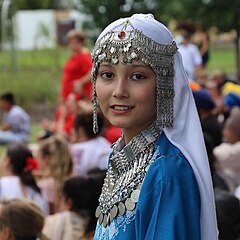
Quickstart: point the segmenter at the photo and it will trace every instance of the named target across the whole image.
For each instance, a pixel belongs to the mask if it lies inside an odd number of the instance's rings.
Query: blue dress
[[[97,240],[150,240],[200,240],[200,195],[196,179],[192,169],[187,160],[177,147],[169,142],[163,132],[155,144],[154,162],[151,165],[144,179],[136,208],[132,211],[127,210],[124,216],[118,215],[105,229],[102,224],[97,223],[94,239]]]

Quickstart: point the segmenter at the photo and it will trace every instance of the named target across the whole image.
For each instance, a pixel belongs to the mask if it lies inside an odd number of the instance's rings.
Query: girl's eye
[[[145,78],[145,76],[141,74],[134,74],[132,77],[133,80],[141,80]]]
[[[113,73],[109,72],[105,72],[101,74],[101,76],[102,78],[109,79],[113,77]]]

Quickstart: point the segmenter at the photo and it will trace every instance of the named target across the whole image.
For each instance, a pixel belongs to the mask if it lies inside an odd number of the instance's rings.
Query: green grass
[[[1,52],[0,61],[0,66],[2,67],[6,67],[7,69],[11,69],[11,66],[14,56],[17,56],[15,58],[17,63],[17,67],[21,70],[22,69],[30,68],[34,69],[34,68],[38,69],[43,68],[52,69],[61,68],[62,65],[69,56],[70,53],[69,53],[67,48],[57,48],[55,49],[31,50],[29,51],[17,51],[15,55],[14,54],[13,52],[9,51],[3,51]]]
[[[207,66],[207,70],[210,72],[211,72],[217,69],[220,69],[231,75],[236,75],[237,70],[236,61],[236,53],[233,45],[220,45],[218,46],[211,46],[210,51],[210,58],[209,62]]]

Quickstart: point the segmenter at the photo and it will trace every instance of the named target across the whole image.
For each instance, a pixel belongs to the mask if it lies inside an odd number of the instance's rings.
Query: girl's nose
[[[128,95],[128,90],[127,81],[123,79],[120,79],[116,81],[116,84],[113,92],[113,96],[117,98],[127,98],[129,94]]]

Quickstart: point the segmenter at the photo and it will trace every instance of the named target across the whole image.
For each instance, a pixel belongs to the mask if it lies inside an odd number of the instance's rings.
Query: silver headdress
[[[156,85],[157,113],[157,125],[161,127],[172,127],[173,123],[173,109],[174,87],[173,78],[174,80],[174,74],[173,57],[177,49],[176,43],[174,41],[169,44],[164,44],[158,43],[148,37],[141,31],[133,27],[129,19],[117,26],[98,39],[92,51],[93,68],[92,69],[93,95],[93,119],[94,133],[98,132],[97,117],[97,107],[96,84],[97,73],[100,65],[103,62],[108,62],[112,64],[118,64],[120,55],[122,58],[122,63],[125,64],[131,63],[135,60],[140,60],[151,67],[155,73],[157,81]],[[122,30],[115,30],[120,29]]]

